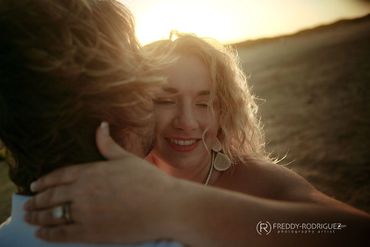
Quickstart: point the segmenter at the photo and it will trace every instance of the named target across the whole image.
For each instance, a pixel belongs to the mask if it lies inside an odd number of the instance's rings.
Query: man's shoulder
[[[184,246],[175,242],[164,241],[150,242],[141,244],[133,245],[117,245],[101,244],[97,245],[93,244],[56,244],[45,242],[41,240],[36,238],[33,234],[29,234],[29,232],[24,232],[19,228],[11,224],[11,217],[0,224],[0,246],[24,247],[25,246],[29,247],[36,246],[38,247],[43,246],[43,247],[54,246],[63,247],[61,246],[72,247],[108,247],[112,246],[119,247],[180,247]]]
[[[0,223],[0,230],[9,224],[11,220],[11,217],[8,217],[4,222]]]
[[[0,243],[3,243],[4,239],[9,235],[8,232],[7,232],[11,221],[11,217],[10,217],[5,220],[5,221],[0,224]]]
[[[72,244],[74,243],[66,244],[56,244],[42,241],[33,236],[34,235],[30,236],[27,232],[27,234],[23,234],[22,232],[17,231],[16,227],[12,227],[10,223],[12,218],[8,218],[7,220],[0,224],[0,246],[25,247],[30,247],[34,246],[41,247],[50,247],[54,246],[63,247],[61,246],[70,247],[108,247],[112,246],[119,247],[180,247],[184,246],[178,243],[165,241],[157,242],[150,242],[141,244],[133,245],[117,245],[101,244],[97,245],[93,244]]]

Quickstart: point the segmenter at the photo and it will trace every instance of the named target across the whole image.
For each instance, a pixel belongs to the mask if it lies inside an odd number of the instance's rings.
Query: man
[[[40,0],[24,1],[2,0],[0,6],[0,138],[12,155],[10,170],[10,177],[17,187],[17,194],[13,196],[12,218],[3,225],[0,232],[0,246],[48,246],[53,244],[42,241],[34,236],[36,229],[24,222],[23,202],[32,194],[30,187],[31,182],[57,168],[78,162],[103,160],[95,145],[95,131],[102,120],[108,121],[116,141],[136,155],[143,156],[149,151],[152,141],[149,137],[153,127],[150,123],[152,100],[152,95],[161,79],[152,76],[149,68],[152,64],[142,55],[134,34],[134,26],[131,14],[125,7],[116,1],[104,0]],[[55,211],[55,216],[68,223],[72,219],[67,205]],[[143,246],[179,246],[176,244],[162,242],[143,244]]]
[[[0,137],[14,156],[15,162],[11,168],[12,178],[21,194],[30,195],[30,182],[45,174],[50,173],[33,184],[32,189],[40,192],[28,202],[27,210],[34,209],[28,222],[41,223],[53,219],[52,223],[37,232],[38,236],[49,241],[99,243],[129,243],[159,239],[176,239],[190,246],[282,246],[291,245],[312,246],[348,243],[355,245],[362,242],[367,236],[369,222],[367,214],[350,209],[326,199],[317,194],[308,193],[310,202],[287,202],[268,200],[220,189],[200,185],[166,176],[143,160],[128,154],[110,139],[98,148],[105,157],[114,161],[103,161],[94,144],[94,132],[102,120],[109,121],[112,135],[120,145],[137,154],[143,154],[147,131],[146,124],[149,120],[150,91],[144,81],[151,81],[150,68],[157,68],[143,58],[133,36],[131,21],[126,10],[114,11],[119,5],[114,1],[60,0],[8,1],[0,2],[0,79]],[[275,222],[339,222],[351,226],[335,235],[299,235],[289,238],[276,234],[261,237],[256,230],[257,222],[268,221]],[[33,237],[34,229],[24,224],[21,216],[12,220],[0,233],[1,245],[14,246],[17,238],[28,246],[44,244]],[[109,134],[104,123],[98,130],[98,139]],[[79,165],[53,170],[66,164],[90,162],[90,165]],[[13,207],[13,212],[21,212],[20,203]],[[11,230],[23,224],[24,232]]]

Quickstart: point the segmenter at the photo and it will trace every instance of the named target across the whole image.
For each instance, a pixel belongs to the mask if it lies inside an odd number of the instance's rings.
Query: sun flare
[[[145,12],[143,12],[140,18],[137,18],[137,34],[141,42],[145,44],[160,38],[168,38],[171,30],[176,30],[182,32],[187,32],[194,33],[200,36],[207,37],[212,37],[224,41],[228,41],[227,38],[237,31],[237,27],[235,27],[233,18],[222,18],[224,11],[214,6],[210,11],[206,12],[203,10],[211,8],[205,2],[197,4],[197,8],[185,2],[179,3],[174,3],[170,2],[158,4]]]
[[[137,35],[141,43],[144,44],[160,39],[168,38],[172,29],[181,32],[193,33],[199,36],[213,38],[225,43],[229,43],[241,41],[248,39],[255,39],[263,37],[268,37],[291,33],[307,28],[332,22],[339,19],[357,17],[370,13],[370,4],[361,1],[345,0],[338,1],[336,0],[312,0],[308,1],[302,0],[284,0],[280,1],[270,0],[177,0],[121,0],[134,14],[136,21],[136,27]]]

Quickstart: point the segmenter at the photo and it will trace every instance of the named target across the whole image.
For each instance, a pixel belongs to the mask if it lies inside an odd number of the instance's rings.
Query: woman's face
[[[207,68],[196,56],[183,56],[165,72],[168,77],[168,84],[164,86],[162,91],[155,100],[156,140],[154,149],[154,153],[172,166],[178,168],[188,168],[198,166],[206,162],[208,166],[210,154],[204,145],[210,150],[216,138],[219,126],[217,120],[217,108],[212,112],[209,107],[210,101],[211,79]],[[202,136],[205,131],[204,142],[202,140]]]

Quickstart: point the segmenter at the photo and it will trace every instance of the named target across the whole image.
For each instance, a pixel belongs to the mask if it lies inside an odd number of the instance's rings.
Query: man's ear
[[[100,154],[108,160],[114,160],[123,158],[128,155],[130,154],[114,141],[112,137],[110,136],[109,125],[107,122],[102,122],[98,128],[96,132],[96,144]]]

